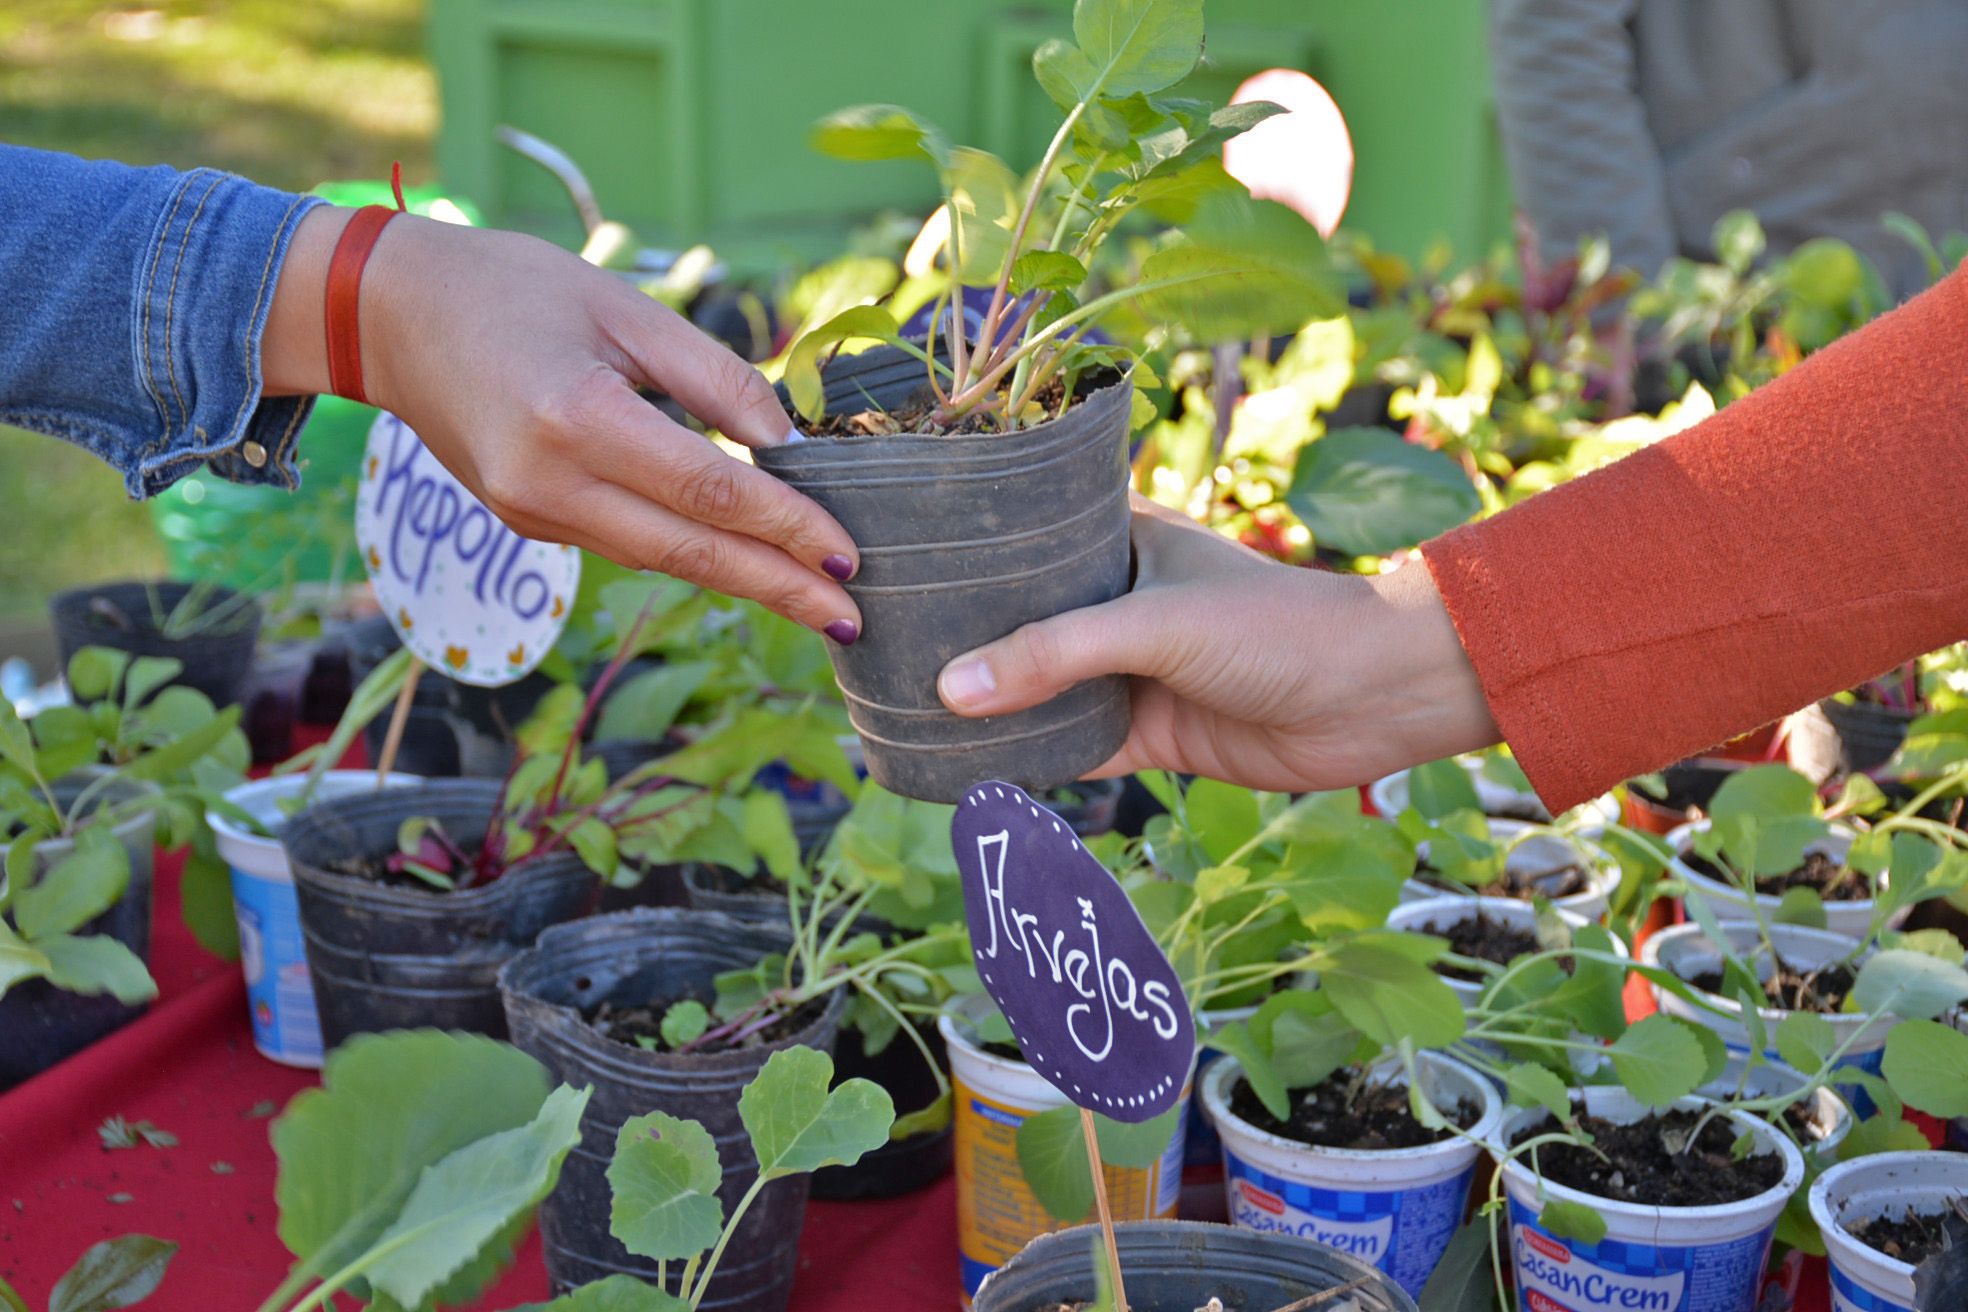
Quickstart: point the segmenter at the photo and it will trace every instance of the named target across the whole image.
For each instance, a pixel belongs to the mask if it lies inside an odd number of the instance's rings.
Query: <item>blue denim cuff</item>
[[[136,272],[131,329],[138,374],[162,422],[160,433],[125,470],[131,495],[151,496],[205,462],[216,475],[233,482],[298,487],[294,453],[297,436],[312,410],[314,397],[262,398],[261,342],[275,287],[292,235],[303,215],[322,200],[264,188],[233,175],[202,168],[182,175],[164,207]]]

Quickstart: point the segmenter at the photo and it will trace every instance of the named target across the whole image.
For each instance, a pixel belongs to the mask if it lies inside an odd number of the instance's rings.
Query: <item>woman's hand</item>
[[[1139,572],[1134,590],[1116,601],[1038,622],[949,663],[938,686],[949,709],[971,716],[1010,712],[1041,702],[1088,678],[1116,672],[1135,675],[1132,732],[1125,746],[1096,776],[1163,767],[1276,791],[1324,790],[1363,784],[1390,771],[1498,742],[1480,687],[1424,564],[1416,560],[1392,574],[1371,579],[1292,567],[1272,561],[1137,496],[1134,535]]]
[[[721,592],[753,599],[842,643],[859,634],[859,611],[838,583],[856,570],[856,546],[836,521],[810,500],[667,418],[635,392],[638,385],[669,393],[693,416],[753,448],[784,442],[791,426],[772,389],[756,369],[623,280],[535,238],[399,216],[385,229],[365,269],[361,291],[360,328],[366,388],[373,402],[403,418],[438,459],[514,530],[534,539],[575,544],[634,568],[660,571]],[[350,211],[320,207],[302,221],[283,269],[263,344],[268,393],[322,391],[327,387],[321,301],[328,261]]]

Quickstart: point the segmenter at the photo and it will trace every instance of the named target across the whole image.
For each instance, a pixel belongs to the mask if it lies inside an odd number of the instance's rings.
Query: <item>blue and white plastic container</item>
[[[1912,1312],[1915,1299],[1914,1267],[1861,1243],[1847,1228],[1887,1214],[1896,1218],[1908,1211],[1923,1215],[1943,1213],[1951,1201],[1968,1195],[1968,1157],[1952,1152],[1895,1152],[1860,1158],[1830,1169],[1814,1183],[1809,1196],[1810,1214],[1822,1233],[1828,1256],[1833,1312]]]
[[[255,835],[222,813],[207,811],[219,853],[229,866],[255,1047],[272,1061],[314,1069],[323,1063],[323,1045],[299,922],[297,900],[288,861],[278,839]],[[224,798],[272,831],[287,818],[280,804],[305,788],[306,775],[294,774],[244,784],[227,792]],[[331,771],[323,779],[315,796],[322,799],[343,796],[376,787],[374,771]],[[391,774],[389,787],[420,782],[415,775]]]
[[[1738,1129],[1753,1136],[1752,1154],[1776,1154],[1783,1160],[1784,1172],[1777,1184],[1745,1200],[1717,1206],[1669,1207],[1611,1201],[1539,1179],[1521,1157],[1500,1167],[1508,1204],[1507,1233],[1521,1312],[1754,1312],[1777,1222],[1789,1197],[1802,1185],[1805,1169],[1803,1157],[1786,1136],[1762,1120],[1738,1112],[1729,1117]],[[1537,1224],[1546,1199],[1567,1201],[1594,1209],[1608,1223],[1606,1236],[1596,1244],[1558,1237]],[[1588,1112],[1620,1123],[1637,1120],[1649,1111],[1620,1087],[1594,1086],[1582,1091]],[[1518,1130],[1548,1117],[1541,1107],[1518,1110],[1505,1119],[1498,1143],[1507,1146]],[[1699,1109],[1707,1103],[1693,1096],[1675,1103],[1678,1108]]]
[[[1340,1149],[1311,1145],[1265,1131],[1231,1113],[1228,1099],[1243,1073],[1236,1060],[1226,1057],[1212,1064],[1200,1083],[1202,1106],[1215,1123],[1223,1148],[1226,1196],[1231,1223],[1246,1229],[1291,1234],[1325,1244],[1375,1265],[1411,1295],[1419,1292],[1463,1221],[1479,1156],[1502,1118],[1501,1102],[1491,1084],[1465,1065],[1435,1054],[1424,1054],[1420,1067],[1424,1090],[1438,1107],[1466,1101],[1481,1109],[1465,1137],[1454,1137],[1418,1148],[1378,1151]],[[1391,1065],[1375,1073],[1375,1079],[1397,1080],[1400,1068]]]

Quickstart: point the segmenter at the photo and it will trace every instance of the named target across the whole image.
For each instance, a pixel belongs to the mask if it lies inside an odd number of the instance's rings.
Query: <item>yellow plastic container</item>
[[[1048,1214],[1025,1183],[1016,1152],[1016,1130],[1025,1118],[1069,1103],[1067,1099],[1026,1064],[988,1054],[976,1041],[973,1024],[991,1005],[981,997],[965,997],[939,1022],[950,1059],[953,1092],[959,1262],[963,1305],[966,1310],[983,1279],[1039,1235],[1069,1226]],[[1147,1169],[1105,1168],[1107,1189],[1115,1220],[1172,1219],[1177,1213],[1190,1091],[1185,1088],[1171,1141],[1158,1162]]]

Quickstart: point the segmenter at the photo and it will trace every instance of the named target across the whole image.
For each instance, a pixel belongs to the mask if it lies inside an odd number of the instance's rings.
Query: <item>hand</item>
[[[1418,560],[1377,579],[1280,565],[1137,495],[1133,533],[1138,565],[1136,586],[1124,598],[1029,625],[947,665],[938,684],[948,708],[962,715],[1000,714],[1037,704],[1088,678],[1116,672],[1134,675],[1132,732],[1125,746],[1092,777],[1161,768],[1277,791],[1327,790],[1364,784],[1390,771],[1498,742],[1482,692],[1424,564]]]
[[[807,498],[667,418],[634,391],[637,384],[666,392],[694,416],[751,448],[783,442],[791,426],[772,389],[757,370],[627,283],[539,239],[400,216],[385,229],[364,271],[360,327],[366,389],[374,402],[402,418],[441,462],[514,530],[532,539],[577,544],[633,568],[655,570],[725,593],[749,598],[843,643],[858,637],[861,616],[839,583],[856,570],[856,546],[837,522]],[[350,211],[320,207],[305,217],[290,246],[262,347],[269,394],[327,389],[322,302],[328,260]]]

